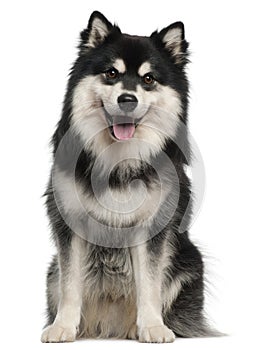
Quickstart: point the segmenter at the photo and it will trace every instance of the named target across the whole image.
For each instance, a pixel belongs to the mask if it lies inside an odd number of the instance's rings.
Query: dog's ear
[[[188,44],[185,39],[185,35],[184,24],[181,22],[176,22],[158,32],[154,32],[151,36],[151,38],[158,38],[165,48],[171,55],[175,60],[176,65],[184,65],[187,61],[187,54]]]
[[[81,33],[81,41],[82,39],[81,45],[85,47],[86,48],[94,48],[103,43],[106,38],[115,27],[108,21],[104,15],[97,11],[94,11],[91,15],[89,20],[87,29],[83,30]]]

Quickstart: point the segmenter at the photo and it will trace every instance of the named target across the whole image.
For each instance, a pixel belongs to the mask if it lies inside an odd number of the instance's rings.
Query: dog
[[[81,32],[78,55],[70,74],[61,117],[52,139],[53,149],[53,165],[45,196],[52,234],[57,250],[47,274],[47,323],[41,337],[42,342],[71,342],[81,338],[106,338],[135,339],[141,342],[173,342],[176,337],[199,337],[216,335],[208,325],[204,313],[204,266],[201,251],[189,240],[188,229],[192,214],[192,200],[191,183],[185,169],[190,163],[191,155],[187,127],[187,118],[189,86],[185,68],[189,61],[188,44],[185,38],[183,22],[176,22],[148,37],[123,34],[117,25],[112,25],[101,12],[94,11],[90,17],[87,29]]]

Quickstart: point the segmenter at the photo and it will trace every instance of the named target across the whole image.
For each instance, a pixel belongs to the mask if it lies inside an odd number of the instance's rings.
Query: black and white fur
[[[72,69],[66,93],[62,115],[53,137],[54,157],[67,131],[71,130],[74,139],[71,147],[62,146],[63,161],[56,161],[55,168],[60,180],[55,186],[56,196],[51,178],[46,193],[48,210],[53,236],[58,252],[50,266],[47,279],[48,321],[42,335],[42,342],[69,342],[81,337],[111,337],[137,339],[142,342],[172,342],[176,336],[187,337],[207,336],[213,334],[206,324],[203,313],[204,291],[202,258],[198,249],[189,239],[188,232],[180,233],[179,227],[191,197],[190,182],[183,169],[189,162],[189,143],[185,132],[180,133],[179,124],[187,125],[188,84],[185,72],[188,45],[184,37],[184,25],[179,21],[159,32],[155,32],[149,37],[132,36],[121,33],[120,28],[111,24],[100,12],[94,12],[90,17],[88,28],[82,32],[78,57]],[[98,245],[75,233],[65,221],[62,211],[76,224],[82,214],[81,209],[72,194],[75,189],[86,212],[109,227],[125,228],[140,223],[140,236],[151,237],[136,244],[120,247]],[[95,161],[100,166],[100,178],[115,165],[110,175],[109,183],[99,190],[105,199],[110,191],[115,198],[127,200],[129,184],[138,178],[147,188],[147,198],[136,210],[123,214],[99,204],[92,189],[91,174]],[[124,93],[134,95],[138,101],[138,106],[126,115],[138,121],[133,139],[117,142],[109,130],[109,119],[121,113],[117,98]],[[171,183],[167,166],[162,160],[162,154],[166,154],[176,169],[179,183],[179,193],[175,199],[174,188],[166,185],[162,196],[158,177],[150,164],[159,160],[164,183]],[[71,150],[76,144],[82,148],[74,175],[67,161],[71,156]],[[107,79],[106,73],[112,66],[119,73],[115,81]],[[158,220],[165,221],[165,226],[155,235],[151,234]],[[149,73],[155,78],[151,86],[144,83],[143,77]],[[173,213],[166,209],[177,197],[177,210]],[[86,231],[94,238],[96,233],[95,226],[86,226]],[[139,183],[132,190],[133,200],[137,199],[140,188]],[[186,156],[181,151],[180,143],[185,149]],[[154,217],[149,217],[151,210]]]

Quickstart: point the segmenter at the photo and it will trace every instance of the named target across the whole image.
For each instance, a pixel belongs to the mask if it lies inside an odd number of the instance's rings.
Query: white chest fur
[[[156,182],[147,188],[141,180],[136,180],[126,188],[120,189],[112,189],[108,187],[101,191],[94,192],[94,195],[84,191],[84,187],[71,176],[62,171],[58,170],[55,177],[54,188],[55,195],[58,205],[66,216],[74,216],[76,217],[89,214],[96,219],[109,225],[118,227],[127,225],[133,223],[146,221],[156,214],[160,206],[166,195],[165,190],[161,188],[160,184]]]

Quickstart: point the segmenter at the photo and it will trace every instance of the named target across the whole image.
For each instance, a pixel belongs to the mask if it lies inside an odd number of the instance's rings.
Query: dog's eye
[[[106,78],[109,79],[113,79],[117,78],[118,74],[118,72],[115,68],[111,68],[105,72]]]
[[[154,78],[151,74],[147,74],[143,76],[143,80],[145,84],[150,85],[154,83]]]

